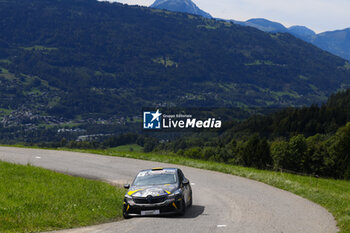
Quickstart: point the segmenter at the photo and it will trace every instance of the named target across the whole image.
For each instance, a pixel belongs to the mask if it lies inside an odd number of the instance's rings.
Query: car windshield
[[[172,184],[176,183],[176,177],[175,172],[154,171],[153,171],[150,171],[146,172],[140,172],[135,179],[133,183],[133,185],[138,186],[155,185]]]

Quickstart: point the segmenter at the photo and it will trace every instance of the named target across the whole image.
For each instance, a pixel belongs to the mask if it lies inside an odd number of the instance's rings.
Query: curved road
[[[94,232],[103,233],[140,233],[168,233],[189,232],[212,233],[218,232],[241,233],[336,233],[337,229],[333,216],[320,206],[288,192],[274,188],[265,184],[247,179],[220,173],[175,165],[181,168],[192,183],[194,204],[186,213],[185,217],[158,217],[138,218],[83,228],[61,231],[59,232],[86,233]],[[69,174],[98,179],[117,184],[129,183],[140,169],[162,166],[167,167],[172,165],[162,163],[106,156],[69,152],[29,149],[0,147],[0,160],[23,164],[29,164]]]

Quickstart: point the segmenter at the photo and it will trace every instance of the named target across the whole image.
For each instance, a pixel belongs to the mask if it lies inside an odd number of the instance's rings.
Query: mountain
[[[346,59],[350,61],[350,28],[348,28],[343,30],[331,31],[318,34],[311,42],[318,47],[337,55]]]
[[[324,50],[330,52],[334,54],[350,61],[350,28],[348,29],[322,33],[321,34],[317,34],[312,30],[304,26],[294,26],[287,28],[282,24],[265,19],[261,18],[257,18],[253,19],[250,19],[244,22],[239,21],[231,20],[230,21],[240,25],[254,27],[260,30],[265,32],[276,33],[289,33],[307,42],[311,43]],[[178,12],[188,13],[196,15],[200,15],[207,18],[213,18],[210,14],[201,10],[190,0],[157,0],[149,7],[153,8],[162,9]]]
[[[311,43],[320,48],[350,61],[350,28],[344,29],[345,30],[330,31],[318,34],[308,28],[304,26],[293,26],[289,28],[284,27],[282,24],[264,19],[250,19],[250,20],[243,22],[232,20],[231,21],[235,23],[240,25],[253,27],[265,32],[278,33],[289,33],[307,42]]]
[[[275,22],[270,21],[265,19],[259,18],[255,19],[251,19],[245,22],[244,23],[245,26],[249,26],[257,28],[260,30],[267,32],[288,32],[288,29],[283,26],[282,24]]]
[[[297,106],[321,102],[338,89],[349,87],[350,81],[350,64],[344,60],[302,41],[286,33],[274,34],[266,33],[251,27],[245,27],[228,22],[209,19],[194,15],[183,14],[144,7],[131,6],[115,3],[100,2],[93,0],[13,0],[0,2],[0,137],[4,137],[8,140],[21,136],[26,140],[46,136],[34,130],[50,130],[54,132],[71,132],[90,134],[114,133],[113,127],[121,127],[131,122],[137,122],[143,107],[151,107],[194,106],[198,107]]]
[[[297,37],[304,40],[309,42],[313,40],[316,36],[316,33],[312,30],[304,26],[293,26],[288,28],[288,32]]]
[[[274,33],[289,33],[301,39],[305,40],[309,39],[310,41],[316,34],[316,33],[310,29],[304,26],[294,26],[287,28],[282,24],[277,22],[272,21],[262,18],[257,18],[253,19],[250,19],[244,22],[240,21],[230,20],[231,22],[244,26],[248,26],[253,27],[265,32]]]
[[[212,18],[212,16],[208,13],[204,11],[197,7],[195,3],[194,3],[190,0],[157,0],[149,7],[153,8],[162,9],[177,12],[189,13],[190,14],[199,15],[208,18]]]

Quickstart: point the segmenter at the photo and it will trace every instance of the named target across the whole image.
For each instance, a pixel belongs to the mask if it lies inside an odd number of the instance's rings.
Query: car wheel
[[[123,211],[122,212],[124,219],[128,219],[131,218],[126,211],[125,207],[123,207]]]
[[[127,219],[132,218],[125,212],[123,212],[123,215],[124,219]]]
[[[185,214],[186,210],[186,205],[184,199],[183,199],[181,203],[181,209],[179,213],[180,216],[183,216]]]
[[[188,206],[189,207],[191,207],[193,203],[192,198],[192,193],[190,196],[190,200]]]

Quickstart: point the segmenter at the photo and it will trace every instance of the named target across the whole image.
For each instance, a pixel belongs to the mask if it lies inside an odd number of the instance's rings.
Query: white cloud
[[[323,31],[341,29],[350,27],[350,0],[263,0],[193,0],[199,7],[213,16],[226,19],[245,20],[252,18],[264,18],[282,23],[286,26],[298,25],[302,25],[310,27],[318,32]],[[118,2],[126,3],[132,5],[139,5],[148,6],[152,4],[155,0],[118,0]]]

